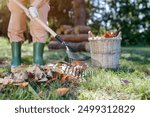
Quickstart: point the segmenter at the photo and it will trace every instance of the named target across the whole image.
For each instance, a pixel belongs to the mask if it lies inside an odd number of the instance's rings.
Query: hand
[[[38,17],[39,13],[38,15],[38,11],[36,7],[33,6],[28,9],[29,11],[30,16],[33,18],[34,18]]]

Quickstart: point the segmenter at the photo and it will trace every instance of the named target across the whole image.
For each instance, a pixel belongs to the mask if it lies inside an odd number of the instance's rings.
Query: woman
[[[14,2],[16,0],[9,0],[8,7],[11,13],[11,15],[8,28],[8,36],[10,40],[11,44],[12,55],[11,66],[14,67],[21,65],[21,45],[24,40],[25,40],[23,34],[26,30],[26,23],[27,15],[31,18],[30,25],[30,32],[32,37],[33,45],[33,63],[36,64],[43,65],[44,63],[43,56],[44,46],[46,41],[47,35],[47,33],[42,26],[39,25],[34,19],[34,18],[39,17],[42,21],[46,23],[47,22],[48,12],[50,8],[49,5],[49,0],[17,0],[20,2],[24,5],[27,6],[29,5],[28,9],[29,13],[29,15],[27,14]]]

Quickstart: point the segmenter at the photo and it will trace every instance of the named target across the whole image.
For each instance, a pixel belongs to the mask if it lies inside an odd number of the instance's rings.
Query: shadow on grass
[[[122,53],[125,54],[131,55],[127,57],[126,56],[122,56],[122,58],[127,60],[130,61],[134,62],[138,64],[147,65],[145,64],[150,64],[150,48],[145,49],[141,48],[127,48],[123,49]]]
[[[106,71],[111,71],[119,73],[123,73],[121,72],[126,73],[132,73],[136,70],[132,68],[130,68],[127,66],[120,66],[119,68],[115,69],[106,69]]]
[[[149,58],[145,57],[144,58],[140,57],[134,57],[133,56],[126,58],[127,57],[122,57],[122,58],[127,60],[130,61],[140,64],[145,65],[143,64],[147,65],[145,64],[150,64],[150,62]]]
[[[135,48],[123,48],[122,53],[128,53],[133,54],[137,54],[142,56],[148,58],[150,57],[150,47],[144,48],[139,48],[141,47],[137,48],[133,47]]]

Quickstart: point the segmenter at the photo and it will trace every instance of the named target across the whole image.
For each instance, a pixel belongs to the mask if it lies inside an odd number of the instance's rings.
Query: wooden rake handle
[[[38,17],[33,19],[38,22],[42,27],[54,37],[57,37],[57,34],[50,28]],[[23,9],[26,14],[31,20],[31,16],[30,18],[29,15],[27,15],[27,13],[30,14],[29,13],[28,9],[17,0],[12,0],[22,9],[22,11]]]

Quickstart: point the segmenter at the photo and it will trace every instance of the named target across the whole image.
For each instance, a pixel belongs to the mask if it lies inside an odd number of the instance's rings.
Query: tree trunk
[[[85,25],[86,23],[86,14],[85,5],[85,1],[83,0],[73,0],[73,4],[74,18],[74,24],[75,26],[80,25]]]
[[[78,52],[85,51],[89,51],[89,43],[88,42],[84,42],[76,43],[69,42],[66,44],[74,50]],[[53,50],[60,49],[66,49],[64,45],[63,45],[59,42],[55,41],[51,41],[48,46],[48,47],[51,51],[52,48]]]
[[[66,35],[60,35],[65,42],[77,42],[75,43],[79,42],[88,41],[88,34],[70,34]],[[52,40],[56,40],[56,39],[52,37]]]
[[[75,30],[75,34],[88,34],[89,30],[90,32],[90,27],[88,26],[79,25],[74,27],[76,28],[73,30]]]
[[[0,36],[7,36],[7,31],[8,25],[10,14],[10,12],[9,12],[7,7],[2,8],[4,9],[0,9]]]

